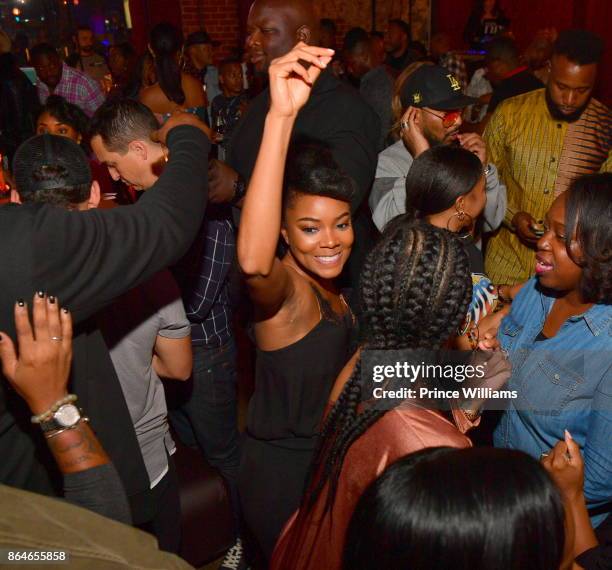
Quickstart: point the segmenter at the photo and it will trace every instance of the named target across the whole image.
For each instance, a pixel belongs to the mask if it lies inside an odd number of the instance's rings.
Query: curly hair
[[[581,177],[574,182],[567,192],[565,224],[566,228],[566,247],[569,255],[582,269],[582,275],[579,287],[582,298],[586,302],[612,304],[612,227],[609,223],[612,218],[612,173],[601,173]],[[581,251],[580,259],[577,259],[571,248],[574,238]]]
[[[410,222],[406,216],[400,216],[386,229],[381,240],[369,254],[362,269],[360,293],[362,306],[362,347],[369,349],[418,349],[439,350],[450,337],[465,317],[471,293],[471,281],[467,253],[458,239],[449,232],[421,222]],[[303,505],[306,513],[313,507],[325,485],[329,482],[326,510],[332,506],[343,461],[350,447],[362,434],[388,411],[372,408],[359,412],[358,407],[366,390],[361,381],[361,364],[358,360],[352,374],[324,423],[307,482]]]
[[[71,127],[82,137],[82,141],[81,145],[85,151],[89,151],[88,142],[88,135],[90,123],[90,119],[79,106],[72,104],[63,97],[58,95],[50,95],[41,109],[38,115],[38,120],[45,113],[56,119],[62,123]]]

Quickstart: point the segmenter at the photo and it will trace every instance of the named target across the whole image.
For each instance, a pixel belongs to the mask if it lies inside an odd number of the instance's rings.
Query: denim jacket
[[[585,467],[585,493],[594,526],[600,523],[612,509],[612,305],[595,305],[582,315],[568,319],[553,338],[536,341],[555,300],[540,289],[537,278],[527,282],[513,303],[511,312],[501,323],[498,336],[503,349],[509,353],[513,371],[507,387],[518,392],[518,397],[511,401],[495,431],[494,438],[495,446],[522,450],[537,458],[564,438],[564,429],[568,429],[583,452]]]

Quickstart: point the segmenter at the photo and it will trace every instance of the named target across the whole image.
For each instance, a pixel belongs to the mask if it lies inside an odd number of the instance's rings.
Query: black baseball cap
[[[405,81],[400,94],[400,99],[403,107],[427,107],[440,110],[457,110],[477,102],[477,99],[467,96],[462,93],[461,85],[452,73],[440,66],[434,65],[422,65]]]
[[[32,137],[19,146],[13,160],[13,172],[18,192],[23,195],[30,195],[40,191],[69,188],[92,183],[92,176],[88,158],[83,150],[77,143],[66,137],[48,134],[43,134]],[[53,175],[46,177],[41,175],[46,168],[53,169]]]
[[[215,47],[221,44],[217,41],[213,41],[209,34],[205,31],[201,31],[193,32],[187,38],[185,42],[185,47],[201,44],[209,44]]]

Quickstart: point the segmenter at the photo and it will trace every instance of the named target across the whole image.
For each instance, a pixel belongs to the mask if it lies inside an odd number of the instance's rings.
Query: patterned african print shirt
[[[516,213],[522,211],[530,213],[535,220],[542,220],[556,197],[567,189],[573,180],[585,174],[608,171],[612,171],[612,112],[604,104],[592,99],[580,118],[574,123],[556,120],[549,113],[545,98],[545,89],[539,89],[507,100],[501,103],[489,121],[484,136],[488,148],[489,160],[497,166],[502,183],[506,186],[508,203],[504,224],[488,243],[485,260],[486,273],[495,284],[513,284],[525,281],[534,274],[535,251],[523,245],[512,230],[511,221]]]

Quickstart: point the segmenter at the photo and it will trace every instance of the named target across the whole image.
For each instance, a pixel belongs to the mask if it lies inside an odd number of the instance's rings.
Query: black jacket
[[[36,121],[40,106],[36,89],[27,77],[17,66],[12,53],[0,54],[0,154],[8,155],[10,161],[15,151],[21,143],[35,133]]]
[[[0,329],[14,336],[13,307],[16,299],[22,298],[30,302],[35,291],[42,290],[58,297],[61,303],[71,310],[75,324],[74,356],[71,385],[101,442],[117,468],[132,504],[134,523],[150,518],[152,505],[146,501],[149,483],[125,400],[101,334],[88,319],[113,299],[179,259],[190,246],[200,226],[207,199],[207,159],[210,144],[201,132],[193,127],[181,126],[172,130],[168,137],[170,160],[156,184],[134,205],[107,210],[72,212],[52,206],[35,204],[19,205],[11,204],[0,207],[0,256],[3,262],[0,277]],[[49,455],[38,429],[32,426],[28,409],[4,379],[0,378],[0,483],[50,494],[52,475],[58,471],[49,465]]]
[[[378,117],[356,90],[335,78],[330,70],[325,70],[314,85],[311,95],[305,106],[300,110],[293,130],[292,139],[303,137],[322,141],[330,145],[334,158],[347,174],[351,176],[357,185],[358,192],[352,203],[353,213],[357,210],[369,192],[374,177],[377,161],[377,149],[380,126]],[[270,105],[269,90],[266,89],[252,101],[247,111],[233,132],[228,151],[228,163],[248,182],[253,171],[262,137],[266,115]]]

